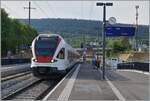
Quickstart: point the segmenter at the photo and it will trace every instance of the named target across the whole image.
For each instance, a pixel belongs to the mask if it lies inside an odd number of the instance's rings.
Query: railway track
[[[45,79],[41,79],[34,77],[32,74],[28,74],[28,77],[26,77],[25,73],[21,75],[25,76],[20,78],[24,78],[19,81],[23,82],[27,82],[20,85],[19,86],[16,84],[12,85],[13,86],[15,87],[10,88],[6,86],[7,87],[2,87],[2,100],[21,100],[25,99],[34,100],[40,100],[44,98],[59,82],[63,79],[65,78],[63,77],[64,78],[46,80]],[[11,78],[5,79],[4,79],[2,83],[3,83],[3,86],[5,86],[5,82],[14,81],[15,77],[18,77],[16,76]],[[68,75],[71,71],[75,70],[73,68],[65,75]],[[3,90],[6,90],[7,92],[6,94]],[[7,91],[7,89],[9,90],[11,91]],[[11,89],[13,88],[14,90]],[[14,86],[16,85],[18,86]],[[28,80],[29,79],[31,80]]]
[[[37,80],[35,80],[35,81],[19,89],[15,91],[10,94],[6,95],[7,96],[2,97],[2,100],[9,100],[13,98],[13,97],[26,90],[26,89],[31,87],[41,82],[43,80],[41,79]]]
[[[2,100],[13,100],[26,99],[39,100],[43,98],[58,82],[59,81],[47,81],[42,79],[38,79],[40,80],[37,80],[23,87],[8,95],[2,98]]]
[[[19,89],[25,86],[26,85],[27,85],[35,81],[36,80],[38,80],[38,78],[33,77],[31,73],[24,73],[22,74],[23,73],[15,75],[14,75],[10,77],[10,76],[6,78],[3,78],[2,82],[1,83],[1,97],[2,99],[11,94],[15,92]]]
[[[29,63],[28,65],[24,65],[20,66],[21,65],[16,66],[2,67],[1,70],[1,78],[3,78],[14,75],[26,72],[31,71]]]
[[[1,82],[7,81],[13,79],[23,76],[30,74],[31,74],[31,71],[27,71],[27,72],[20,73],[8,76],[1,78]]]
[[[24,99],[39,100],[43,98],[58,82],[59,81],[60,81],[59,79],[55,80],[56,79],[46,80],[37,78],[33,76],[31,72],[24,72],[26,73],[22,73],[10,76],[3,78],[2,77],[1,94],[2,95],[1,98],[3,100],[11,100]]]

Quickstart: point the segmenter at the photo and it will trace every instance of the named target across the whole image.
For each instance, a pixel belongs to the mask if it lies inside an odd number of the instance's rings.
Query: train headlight
[[[57,62],[57,60],[53,60],[52,58],[51,63],[56,62]]]
[[[51,60],[52,64],[54,61],[55,60]]]
[[[34,62],[37,62],[37,59],[33,59]]]

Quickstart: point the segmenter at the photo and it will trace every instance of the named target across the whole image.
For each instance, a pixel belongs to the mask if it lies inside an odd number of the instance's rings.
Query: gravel
[[[2,97],[9,95],[7,94],[11,94],[11,93],[16,91],[17,89],[21,88],[26,85],[30,83],[36,81],[34,80],[38,80],[38,78],[36,78],[33,76],[31,75],[33,74],[29,74],[24,76],[23,76],[10,80],[6,81],[1,83],[1,97],[4,98]]]
[[[1,83],[1,90],[8,88],[16,84],[29,79],[31,78],[32,74],[28,74],[23,76],[22,76],[12,79],[2,82]]]
[[[5,67],[1,68],[1,77],[4,77],[12,75],[23,72],[30,71],[31,70],[30,65],[31,64],[26,64],[22,65],[14,66]]]
[[[44,81],[28,89],[24,92],[23,92],[20,94],[14,97],[13,100],[15,99],[19,100],[17,99],[34,99],[41,95],[42,93],[46,91],[49,87],[53,85],[54,82],[52,81]]]

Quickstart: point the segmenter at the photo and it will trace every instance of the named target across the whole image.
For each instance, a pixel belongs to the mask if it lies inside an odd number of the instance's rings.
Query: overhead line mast
[[[28,17],[29,21],[29,25],[32,23],[30,22],[31,16],[31,9],[37,9],[35,8],[31,8],[31,2],[29,0],[29,7],[24,7],[24,9],[28,9],[29,11],[29,19]]]

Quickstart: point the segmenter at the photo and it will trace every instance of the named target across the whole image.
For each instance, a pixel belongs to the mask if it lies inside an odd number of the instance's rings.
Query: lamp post
[[[103,3],[99,2],[95,5],[99,6],[103,6],[103,65],[102,69],[103,75],[103,79],[105,79],[105,34],[106,20],[106,6],[113,6],[113,3]]]

